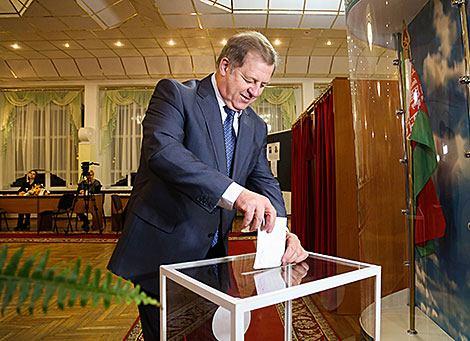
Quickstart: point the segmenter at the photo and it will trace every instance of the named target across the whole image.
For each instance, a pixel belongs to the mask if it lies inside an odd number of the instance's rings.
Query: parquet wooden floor
[[[58,309],[55,297],[50,301],[48,314],[43,314],[40,306],[41,300],[36,303],[34,314],[30,316],[27,310],[29,301],[25,304],[22,314],[18,315],[16,311],[16,297],[6,310],[4,316],[0,316],[0,340],[16,340],[20,341],[43,340],[123,340],[138,315],[138,310],[136,304],[126,305],[118,305],[113,302],[109,309],[105,310],[101,303],[95,309],[89,305],[83,309],[81,306],[67,307],[63,310]],[[71,265],[79,256],[82,260],[82,271],[86,265],[91,264],[104,270],[116,244],[74,243],[27,243],[25,247],[23,260],[32,254],[50,249],[48,268],[63,261]],[[323,311],[332,327],[337,333],[340,339],[350,341],[361,340],[360,332],[358,326],[358,315],[342,316]],[[8,259],[22,244],[17,243],[8,243]],[[59,230],[62,234],[66,225],[66,221],[60,221]],[[237,219],[233,229],[238,232],[241,219]],[[318,306],[321,307],[321,300],[314,299]],[[112,232],[108,225],[104,232]],[[14,226],[14,222],[9,221],[10,227]],[[36,231],[35,224],[31,231]],[[0,242],[0,248],[4,245]]]
[[[138,316],[138,312],[136,304],[126,305],[117,305],[113,302],[110,308],[105,310],[102,304],[93,309],[90,304],[84,308],[80,306],[68,307],[63,310],[58,309],[55,297],[51,301],[47,315],[43,313],[40,306],[41,302],[37,303],[33,315],[29,315],[27,308],[29,302],[25,305],[21,315],[16,313],[16,297],[7,308],[4,315],[0,317],[0,340],[110,340],[122,340]],[[50,255],[48,263],[48,268],[64,260],[69,264],[79,257],[82,259],[82,270],[88,264],[104,269],[116,244],[57,243],[30,243],[25,245],[23,260],[28,256],[40,251],[44,252],[46,249],[50,249]],[[8,246],[8,259],[22,245],[11,242]]]

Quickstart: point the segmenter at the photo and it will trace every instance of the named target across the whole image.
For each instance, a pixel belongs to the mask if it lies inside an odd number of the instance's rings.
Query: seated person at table
[[[94,179],[94,171],[90,169],[85,179],[78,186],[79,194],[87,196],[91,194],[96,194],[100,193],[102,185],[98,180]],[[87,215],[83,213],[78,213],[79,220],[83,222],[82,227],[83,230],[88,231],[89,229],[89,221]],[[89,212],[93,212],[94,208],[92,203],[90,203]]]
[[[28,174],[26,181],[22,184],[18,192],[19,195],[34,195],[34,193],[28,193],[36,186],[34,185],[39,185],[38,179],[38,174],[36,170],[31,170]],[[30,214],[18,214],[18,220],[17,225],[14,230],[18,231],[21,230],[30,230]]]

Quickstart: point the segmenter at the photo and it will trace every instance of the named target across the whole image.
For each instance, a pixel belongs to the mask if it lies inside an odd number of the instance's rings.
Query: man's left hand
[[[302,247],[298,238],[294,233],[287,232],[286,243],[286,250],[281,260],[283,265],[294,263],[300,263],[308,257],[308,254],[303,247]]]

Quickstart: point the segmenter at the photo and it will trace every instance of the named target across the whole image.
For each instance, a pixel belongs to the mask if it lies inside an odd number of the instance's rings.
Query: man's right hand
[[[244,216],[241,227],[243,229],[251,224],[250,231],[256,231],[260,226],[269,233],[273,230],[276,216],[276,210],[272,205],[268,198],[254,192],[244,189],[237,198],[233,206],[236,209],[242,212]],[[264,226],[262,226],[264,220]]]
[[[301,263],[290,265],[290,269],[289,269],[285,267],[282,268],[282,276],[284,280],[289,286],[293,286],[301,284],[303,278],[307,275],[309,268],[308,264],[305,262],[301,262]],[[289,277],[290,274],[290,279]]]

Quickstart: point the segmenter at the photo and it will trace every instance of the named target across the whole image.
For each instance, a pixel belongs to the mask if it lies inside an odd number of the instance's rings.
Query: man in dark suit
[[[107,267],[116,274],[139,284],[151,296],[159,298],[159,265],[227,255],[228,249],[228,234],[237,209],[245,215],[241,226],[254,231],[260,227],[271,233],[277,215],[286,221],[286,212],[278,182],[272,175],[266,156],[267,124],[248,106],[260,96],[265,86],[269,83],[277,62],[277,54],[267,39],[258,32],[242,32],[230,38],[217,61],[217,71],[202,80],[192,80],[181,83],[174,80],[164,79],[158,83],[149,105],[143,124],[142,154],[131,197],[128,204],[124,230]],[[155,307],[140,305],[139,309],[145,340],[155,340],[159,339],[159,311]],[[286,250],[282,262],[286,263],[299,262],[308,256],[295,234],[287,233]]]

